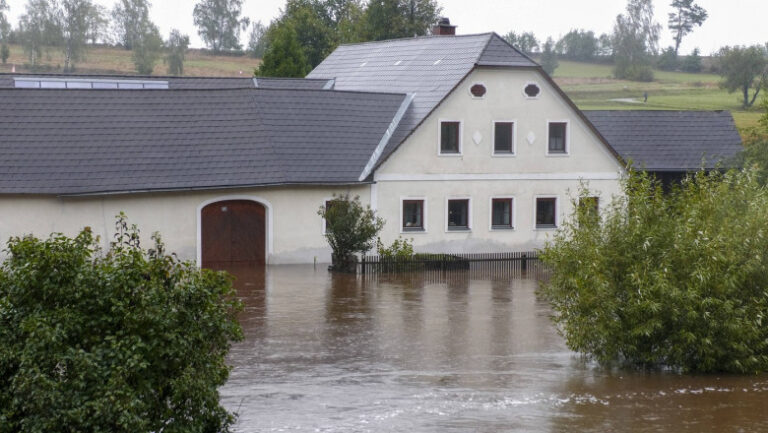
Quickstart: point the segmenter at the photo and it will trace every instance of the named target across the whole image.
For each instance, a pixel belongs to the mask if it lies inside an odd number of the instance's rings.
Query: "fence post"
[[[522,254],[521,263],[521,269],[522,271],[526,271],[527,269],[527,254]]]
[[[366,257],[364,254],[362,257],[361,267],[361,271],[364,276],[366,273]]]

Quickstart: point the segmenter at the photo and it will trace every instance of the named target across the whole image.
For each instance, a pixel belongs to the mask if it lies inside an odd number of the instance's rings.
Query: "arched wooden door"
[[[205,206],[201,212],[201,249],[202,267],[220,270],[252,265],[264,265],[266,261],[266,209],[262,204],[247,200],[232,200],[216,202]]]

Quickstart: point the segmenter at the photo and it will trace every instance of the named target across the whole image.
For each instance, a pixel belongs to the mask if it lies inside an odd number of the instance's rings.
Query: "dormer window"
[[[461,122],[457,121],[440,121],[440,155],[460,155],[461,151]]]

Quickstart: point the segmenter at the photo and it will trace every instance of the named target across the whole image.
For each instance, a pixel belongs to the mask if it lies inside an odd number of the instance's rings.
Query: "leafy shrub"
[[[381,259],[388,260],[409,260],[413,258],[414,254],[413,243],[413,239],[409,240],[398,237],[392,244],[391,246],[387,247],[382,243],[380,238],[377,239],[377,252]]]
[[[657,61],[657,67],[662,70],[667,71],[673,71],[678,69],[680,63],[676,52],[674,48],[670,47],[663,50]]]
[[[648,174],[634,173],[625,181],[623,198],[615,198],[600,220],[586,220],[580,214],[588,210],[577,207],[575,216],[545,249],[541,259],[553,269],[551,280],[541,290],[553,306],[556,321],[570,348],[587,355],[604,364],[622,364],[634,367],[665,367],[687,372],[725,372],[748,373],[768,371],[768,222],[768,191],[760,185],[753,170],[695,174],[667,193]]]
[[[235,317],[240,305],[233,297],[231,279],[225,274],[199,269],[192,263],[181,262],[166,253],[158,235],[153,249],[145,251],[139,247],[137,231],[120,218],[115,242],[105,255],[100,251],[92,233],[87,228],[73,239],[57,233],[44,240],[28,237],[10,239],[7,251],[9,255],[0,271],[0,432],[78,431],[83,432],[226,432],[234,419],[219,403],[218,387],[226,381],[229,371],[224,361],[231,342],[243,336]]]
[[[330,206],[321,206],[317,213],[326,220],[326,232],[325,236],[332,249],[332,270],[344,272],[354,272],[356,264],[355,253],[364,253],[368,251],[374,246],[374,242],[385,223],[369,206],[365,207],[361,204],[359,196],[352,198],[347,194],[335,196]]]

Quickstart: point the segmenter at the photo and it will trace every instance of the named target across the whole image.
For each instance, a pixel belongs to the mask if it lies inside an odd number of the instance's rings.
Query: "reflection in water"
[[[440,278],[416,273],[380,279],[331,274],[311,266],[270,267],[265,274],[250,268],[236,270],[238,291],[247,306],[241,318],[247,340],[233,347],[230,357],[234,370],[222,393],[224,405],[240,414],[238,431],[427,432],[487,432],[506,431],[535,432],[768,431],[768,377],[691,377],[668,374],[615,373],[602,370],[569,352],[551,324],[547,305],[535,296],[536,278],[478,278],[457,272]]]

